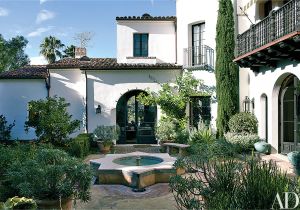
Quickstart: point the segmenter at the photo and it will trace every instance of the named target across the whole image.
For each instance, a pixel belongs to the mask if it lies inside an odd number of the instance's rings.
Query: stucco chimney
[[[76,47],[75,50],[75,58],[80,58],[84,56],[86,56],[86,48],[84,48]]]

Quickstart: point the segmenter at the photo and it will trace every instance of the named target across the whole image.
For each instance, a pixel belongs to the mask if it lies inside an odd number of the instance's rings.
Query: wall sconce
[[[101,114],[101,110],[102,112],[101,107],[99,104],[98,107],[96,109],[96,114]]]
[[[251,101],[247,95],[243,101],[244,111],[245,112],[250,112],[250,105]]]

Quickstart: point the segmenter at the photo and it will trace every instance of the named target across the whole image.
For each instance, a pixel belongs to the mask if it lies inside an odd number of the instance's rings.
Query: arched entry
[[[286,153],[300,149],[300,134],[299,136],[300,128],[300,117],[299,119],[300,111],[300,101],[298,85],[299,85],[299,79],[294,75],[289,75],[283,82],[280,90],[279,101],[279,109],[280,113],[279,118],[279,123],[280,127],[279,132],[280,132],[279,139],[279,145],[282,153]]]
[[[137,96],[141,93],[146,93],[145,91],[139,90],[133,90],[128,92],[121,96],[121,97],[118,101],[116,109],[117,110],[116,115],[116,122],[120,129],[120,134],[118,142],[120,144],[153,144],[157,143],[154,130],[155,129],[157,114],[157,110],[156,106],[145,106],[137,100]]]

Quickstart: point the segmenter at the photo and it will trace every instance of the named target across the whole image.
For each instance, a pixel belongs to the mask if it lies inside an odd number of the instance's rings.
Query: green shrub
[[[90,144],[91,135],[89,134],[79,134],[77,137],[69,142],[68,148],[67,150],[70,155],[80,158],[83,158],[89,154]]]
[[[16,197],[9,198],[5,203],[3,207],[3,209],[8,210],[21,209],[25,209],[30,210],[28,209],[34,210],[32,209],[37,209],[37,205],[35,201],[32,199],[27,198],[23,197],[19,198],[21,197],[14,196]]]
[[[31,197],[42,200],[43,199],[52,199],[56,200],[60,198],[68,198],[72,195],[75,200],[79,199],[83,201],[88,201],[90,197],[90,192],[89,192],[92,175],[90,168],[87,164],[82,163],[75,158],[70,157],[67,153],[57,149],[38,149],[33,158],[20,162],[13,162],[8,168],[5,177],[9,182],[12,188],[16,190],[18,196]]]
[[[282,197],[284,192],[295,192],[299,187],[294,181],[290,179],[278,169],[275,163],[271,162],[260,162],[254,159],[240,161],[231,159],[227,160],[209,160],[200,156],[189,156],[177,161],[176,166],[184,167],[188,171],[192,171],[197,172],[193,175],[187,176],[175,176],[170,179],[170,188],[173,193],[179,209],[271,209],[277,192]]]
[[[97,126],[93,133],[94,137],[94,140],[103,140],[101,141],[108,140],[117,140],[119,135],[119,127],[117,126],[108,126],[100,125],[102,126]]]
[[[199,128],[193,128],[190,133],[190,141],[193,143],[204,143],[209,144],[216,140],[216,138],[214,134],[212,133],[211,129],[206,127],[207,126],[200,127],[199,125]]]
[[[163,116],[160,120],[156,130],[156,137],[162,142],[175,142],[177,134],[176,133],[176,126],[174,122],[171,118]]]
[[[11,145],[4,145],[0,144],[0,201],[5,201],[10,197],[12,197],[16,195],[16,191],[10,187],[10,182],[6,179],[5,174],[6,174],[8,169],[12,164],[17,162],[20,163],[29,159],[33,158],[36,152],[39,148],[42,148],[46,146],[37,146],[36,144],[32,143],[22,143],[22,144],[17,142]]]
[[[236,146],[237,153],[238,152],[248,152],[254,149],[254,144],[260,140],[259,136],[255,134],[250,134],[246,133],[242,134],[232,133],[228,133],[226,134],[225,135],[225,139],[229,142]]]
[[[183,129],[176,131],[176,133],[175,142],[181,144],[187,144],[189,140],[190,134],[189,130],[187,129]]]
[[[196,143],[190,144],[190,146],[188,149],[188,153],[191,155],[200,155],[207,159],[207,158],[230,157],[234,157],[236,154],[236,147],[230,143],[225,140],[221,139],[218,139],[209,144],[205,143]]]
[[[229,128],[230,132],[235,133],[244,133],[257,134],[258,122],[256,118],[253,114],[245,112],[243,112],[233,115],[229,121]]]
[[[14,126],[15,126],[15,122],[11,123],[13,124],[8,124],[7,120],[6,120],[5,116],[1,115],[0,116],[0,142],[1,140],[3,141],[7,141],[11,139],[11,131]]]
[[[56,96],[52,98],[50,97],[44,100],[30,101],[29,104],[29,117],[25,124],[25,129],[27,132],[30,126],[35,129],[36,136],[38,137],[39,141],[44,142],[51,143],[55,145],[60,146],[65,145],[66,141],[69,135],[73,133],[80,128],[80,120],[72,120],[72,116],[67,111],[67,109],[70,104],[66,102],[64,98],[57,98]]]

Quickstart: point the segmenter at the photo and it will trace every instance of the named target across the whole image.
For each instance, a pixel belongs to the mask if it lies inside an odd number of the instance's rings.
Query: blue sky
[[[41,62],[41,58],[39,54],[39,46],[43,38],[49,35],[53,35],[60,39],[65,45],[76,44],[74,37],[76,33],[89,31],[94,34],[91,45],[88,49],[88,56],[93,57],[116,57],[116,27],[115,16],[140,16],[145,13],[149,13],[153,16],[166,16],[175,15],[175,0],[0,0],[0,33],[7,39],[19,35],[25,36],[29,42],[25,52],[32,58],[33,64],[37,64]]]

